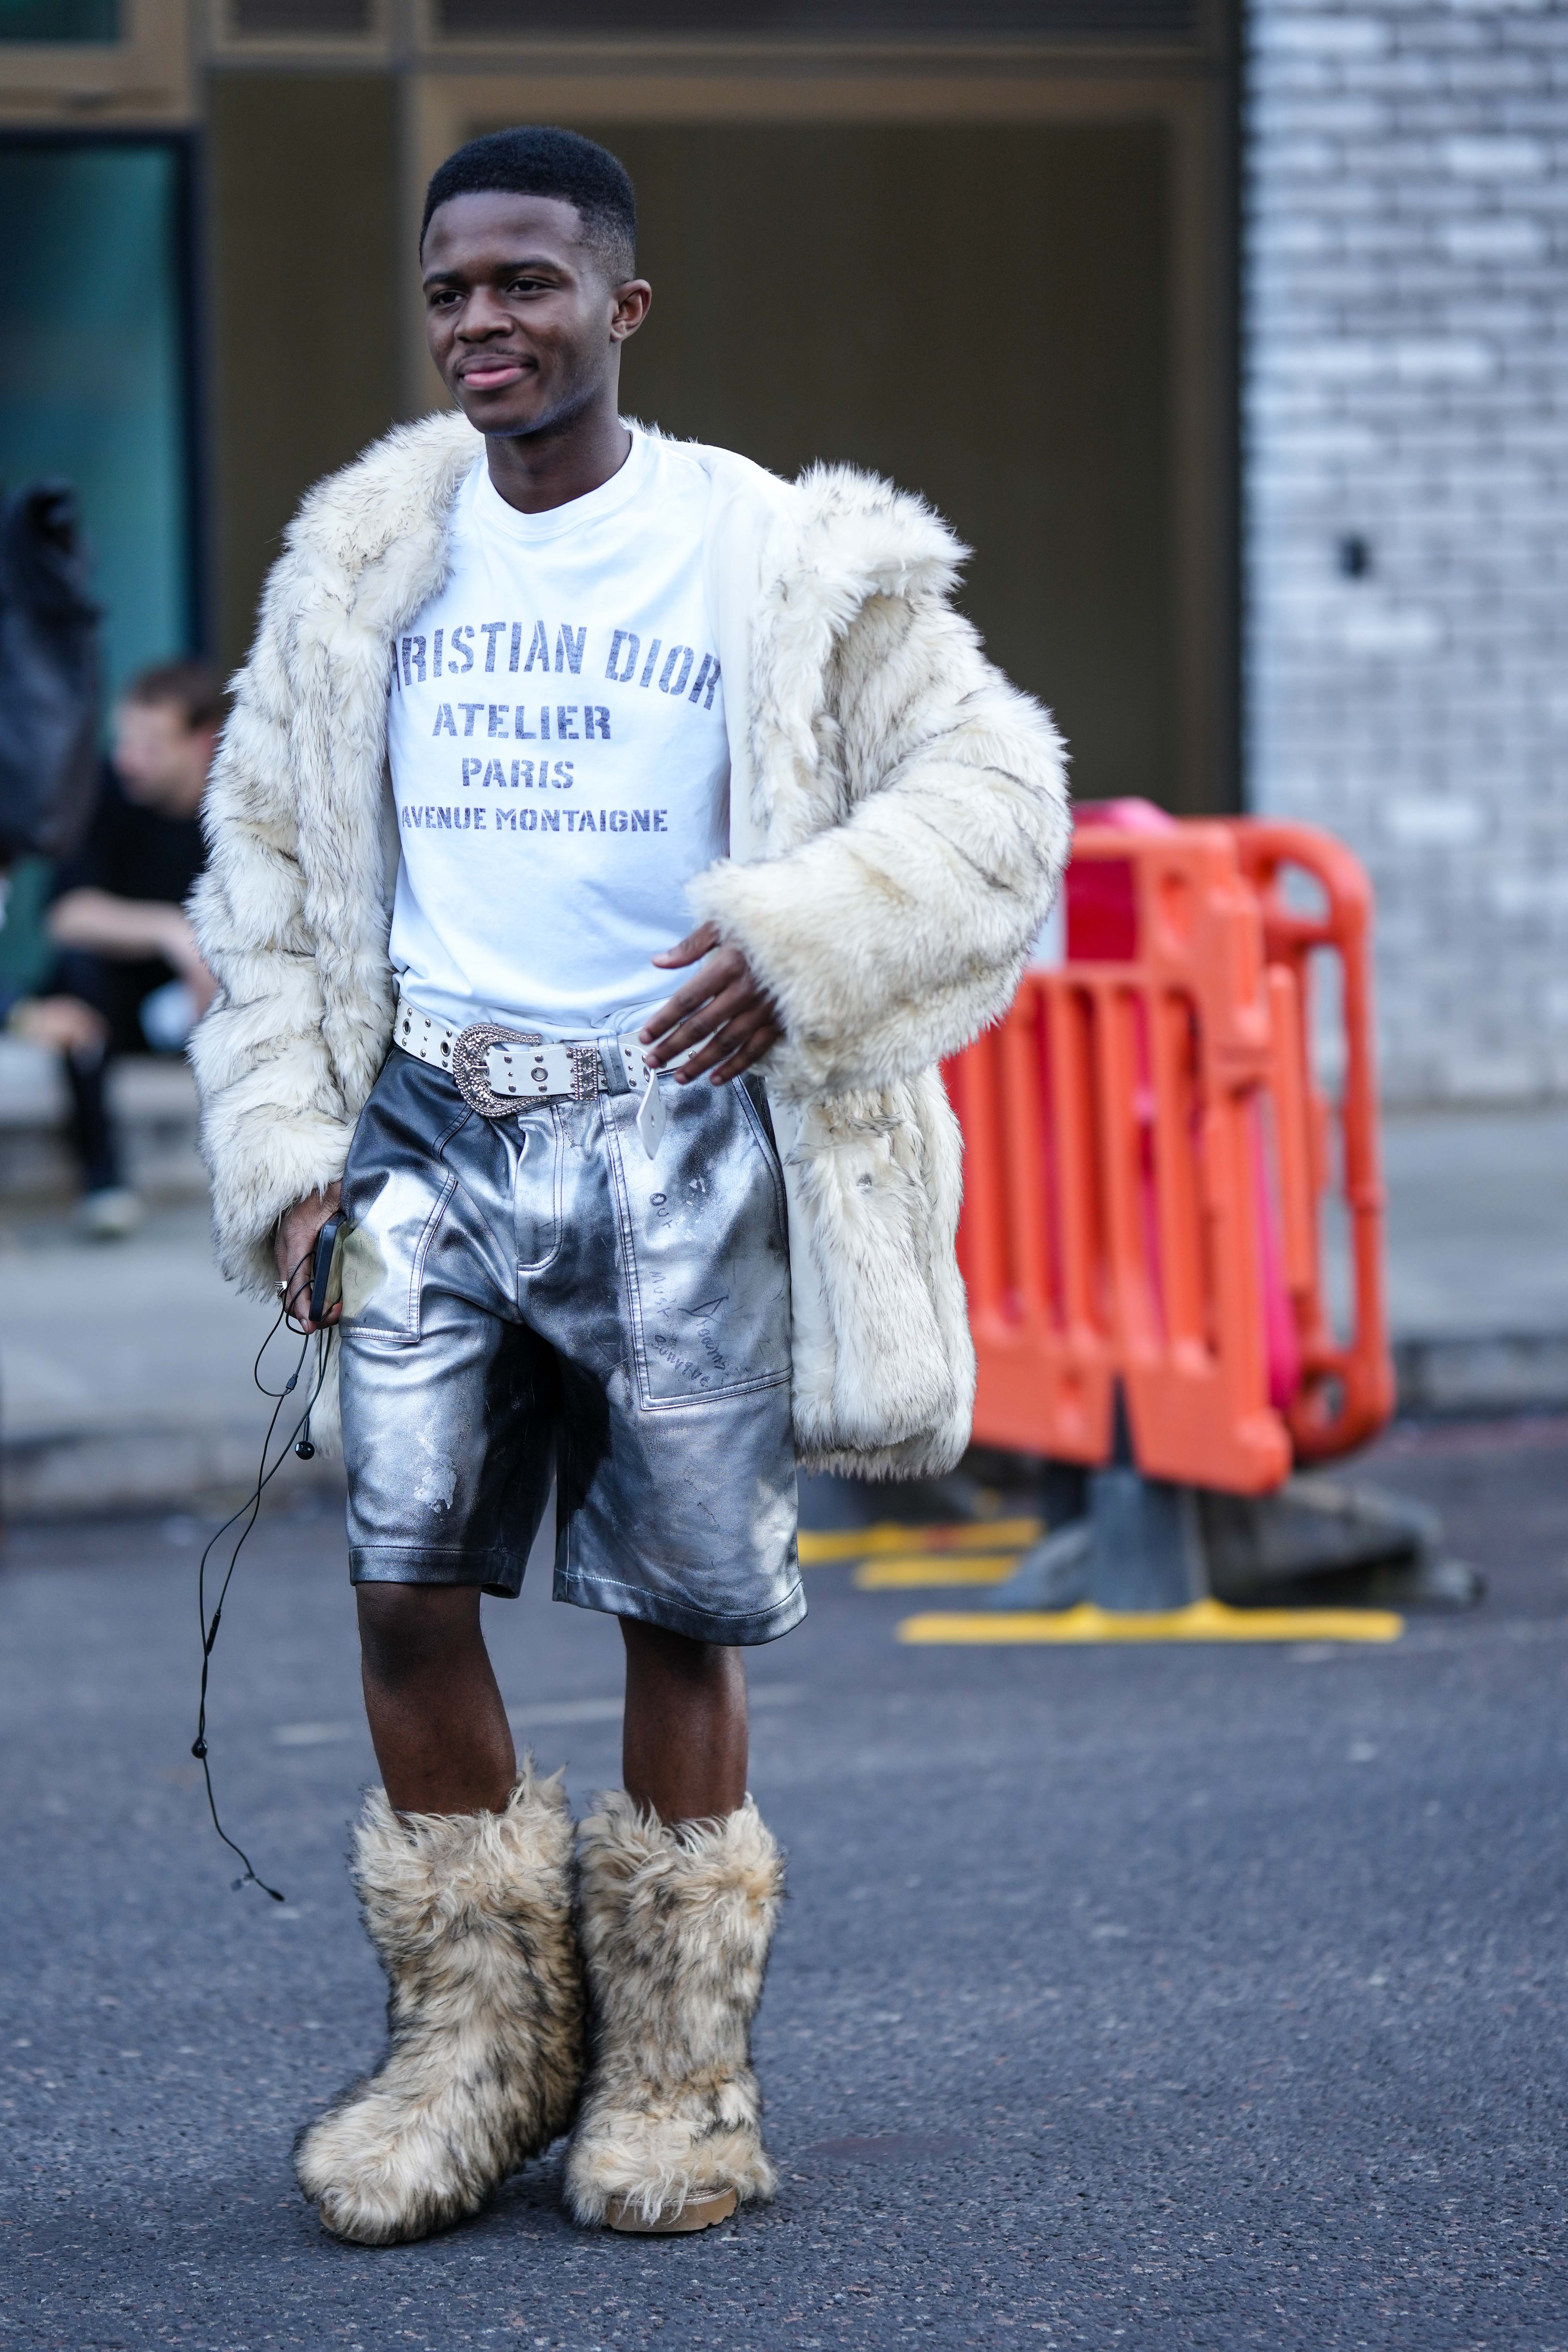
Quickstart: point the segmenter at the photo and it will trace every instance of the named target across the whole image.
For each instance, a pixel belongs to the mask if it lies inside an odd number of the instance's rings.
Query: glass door
[[[93,551],[95,592],[105,608],[105,684],[110,696],[136,670],[195,649],[199,638],[195,573],[184,142],[167,138],[58,138],[0,137],[0,484],[8,491],[46,478],[63,478],[74,487]],[[0,935],[0,974],[26,985],[47,957],[33,908],[42,879],[30,864],[15,874],[9,921]],[[95,13],[83,5],[74,13],[84,23]]]
[[[106,607],[106,667],[110,691],[138,667],[192,650],[195,630],[187,278],[184,227],[185,148],[180,140],[47,141],[0,140],[0,481],[8,491],[44,477],[64,478],[75,487],[96,556],[97,592]]]

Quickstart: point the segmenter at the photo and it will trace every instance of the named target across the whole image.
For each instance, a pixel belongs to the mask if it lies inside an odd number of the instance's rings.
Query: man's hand
[[[33,1044],[62,1052],[92,1052],[102,1048],[108,1041],[108,1024],[100,1013],[78,998],[67,994],[22,1001],[13,1011],[8,1024],[12,1033]]]
[[[289,1285],[284,1307],[294,1326],[308,1335],[339,1321],[342,1304],[333,1304],[318,1325],[310,1318],[309,1310],[312,1284],[315,1246],[319,1233],[341,1202],[341,1183],[335,1181],[324,1189],[312,1193],[286,1213],[280,1222],[275,1244],[275,1256],[280,1279]]]
[[[775,1044],[783,1033],[774,1006],[753,976],[742,952],[734,946],[720,946],[717,926],[709,921],[650,961],[661,968],[680,968],[703,960],[698,971],[655,1012],[638,1034],[650,1065],[661,1068],[688,1049],[700,1046],[675,1074],[682,1086],[708,1071],[712,1084],[721,1085],[743,1073]]]

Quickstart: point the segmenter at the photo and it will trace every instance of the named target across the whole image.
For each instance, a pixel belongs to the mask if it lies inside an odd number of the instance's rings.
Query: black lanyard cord
[[[284,1895],[259,1877],[243,1849],[224,1831],[216,1804],[206,1730],[206,1708],[210,1664],[228,1590],[241,1549],[256,1523],[265,1490],[309,1425],[329,1369],[333,1331],[318,1334],[318,1373],[304,1412],[269,1467],[268,1462],[279,1419],[304,1369],[311,1335],[303,1336],[299,1361],[280,1391],[269,1391],[261,1377],[261,1362],[289,1312],[284,1305],[264,1339],[253,1367],[253,1381],[261,1393],[275,1400],[263,1444],[256,1486],[245,1503],[220,1526],[203,1551],[198,1567],[198,1611],[202,1653],[196,1736],[190,1752],[202,1765],[210,1815],[216,1834],[244,1864],[244,1875],[232,1883],[236,1891],[253,1882],[275,1901],[285,1901]],[[205,1579],[208,1559],[226,1534],[243,1519],[244,1524],[235,1540],[209,1624],[205,1609]],[[310,1260],[307,1255],[289,1276],[289,1286]]]

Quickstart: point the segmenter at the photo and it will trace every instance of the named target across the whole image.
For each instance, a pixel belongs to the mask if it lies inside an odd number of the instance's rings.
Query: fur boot
[[[579,1848],[581,1939],[589,1995],[592,2057],[587,2090],[567,2156],[564,2189],[573,2218],[585,2225],[663,2229],[694,2225],[681,2214],[721,2220],[734,2203],[770,2199],[776,2177],[760,2140],[761,2095],[750,2062],[749,2038],[783,1889],[783,1857],[751,1800],[724,1819],[668,1828],[616,1790],[582,1827]]]
[[[382,2066],[300,2135],[294,2155],[298,2179],[329,2231],[359,2243],[379,2245],[419,2238],[475,2211],[498,2183],[567,2128],[582,2080],[583,1994],[569,1902],[573,1826],[561,1779],[537,1780],[528,1760],[501,1813],[398,1816],[380,1790],[370,1791],[356,1835],[353,1872],[367,1929],[388,1977],[391,2047]]]

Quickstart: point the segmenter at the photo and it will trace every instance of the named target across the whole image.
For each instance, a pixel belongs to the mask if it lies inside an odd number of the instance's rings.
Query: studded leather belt
[[[531,1105],[565,1098],[580,1102],[601,1094],[644,1090],[654,1073],[634,1035],[611,1035],[574,1043],[545,1043],[539,1035],[491,1023],[477,1023],[458,1029],[399,997],[393,1040],[404,1051],[448,1073],[469,1107],[489,1119],[504,1118]]]

